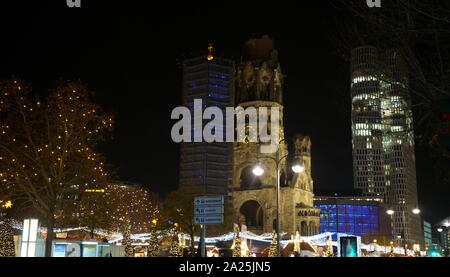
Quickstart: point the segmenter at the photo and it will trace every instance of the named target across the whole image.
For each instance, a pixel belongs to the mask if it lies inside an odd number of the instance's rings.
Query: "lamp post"
[[[401,238],[403,239],[403,243],[405,252],[405,257],[407,254],[407,243],[406,239],[405,232],[403,229],[400,238]],[[393,227],[393,216],[395,212],[393,209],[389,209],[388,211],[387,209],[387,214],[390,215],[391,219],[391,226],[392,232],[394,232]],[[418,215],[421,213],[421,210],[417,207],[412,210],[412,212],[413,214]]]
[[[391,251],[391,256],[394,252],[394,241],[390,241]]]
[[[276,223],[277,245],[277,257],[281,257],[280,256],[281,251],[280,246],[281,237],[280,239],[280,230],[281,226],[280,221],[280,188],[281,166],[281,162],[286,159],[290,155],[285,155],[280,158],[280,145],[284,140],[284,139],[278,142],[278,148],[276,153],[276,157],[268,156],[262,156],[257,159],[270,159],[274,161],[276,166],[276,210],[277,208],[276,217]],[[296,158],[291,168],[293,172],[298,174],[304,171],[305,169],[303,164],[299,158]],[[260,160],[254,167],[252,171],[255,176],[261,176],[264,174],[264,170],[262,166]]]
[[[391,234],[392,238],[394,238],[394,234],[393,219],[393,214],[395,213],[394,210],[390,209],[388,211],[387,209],[387,214],[389,215],[391,220],[390,221],[391,225],[390,223],[391,227]]]

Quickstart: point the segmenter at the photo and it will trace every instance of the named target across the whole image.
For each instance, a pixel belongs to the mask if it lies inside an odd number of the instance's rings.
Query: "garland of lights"
[[[326,232],[321,234],[307,237],[300,237],[300,241],[303,241],[315,246],[327,246],[329,243],[328,238],[336,234],[346,235],[348,234]],[[270,243],[272,239],[273,234],[269,233],[258,235],[248,231],[238,233],[241,239],[247,239],[251,240]],[[205,242],[208,244],[213,244],[220,242],[230,241],[234,239],[237,234],[233,232],[231,232],[221,236],[205,238]],[[361,248],[370,252],[378,251],[387,253],[393,251],[391,246],[383,246],[373,243],[370,244],[361,244]],[[113,244],[123,240],[123,235],[119,233],[109,233],[103,230],[99,230],[95,229],[93,233],[106,237],[112,237],[108,242]],[[154,235],[151,233],[144,233],[142,234],[133,234],[129,237],[133,240],[150,241]],[[54,233],[62,233],[82,230],[88,232],[90,232],[89,228],[85,227],[78,227],[76,228],[54,229]],[[174,236],[176,230],[169,230],[164,234],[155,236],[159,239]],[[15,220],[11,221],[12,228],[19,230],[23,230],[23,224]],[[393,252],[396,254],[404,254],[404,248],[400,247],[394,247]],[[296,240],[288,239],[290,240],[281,240],[280,242],[283,247]],[[187,240],[190,240],[190,236],[186,234],[179,234],[180,238]],[[47,228],[41,226],[38,231],[45,233],[47,232]],[[194,241],[199,242],[201,237],[194,236]],[[413,255],[415,251],[411,250],[408,250],[408,255]],[[333,241],[330,245],[337,246],[337,242]]]

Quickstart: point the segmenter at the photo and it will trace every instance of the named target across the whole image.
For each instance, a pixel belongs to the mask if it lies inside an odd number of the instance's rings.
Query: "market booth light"
[[[21,257],[35,257],[36,244],[37,240],[38,224],[38,219],[25,219],[23,225],[22,239],[21,246]]]

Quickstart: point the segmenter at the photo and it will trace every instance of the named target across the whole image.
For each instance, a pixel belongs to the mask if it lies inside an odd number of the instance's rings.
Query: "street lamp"
[[[390,216],[391,216],[391,228],[393,232],[393,216],[395,212],[393,209],[390,209],[385,212]],[[412,210],[412,212],[413,214],[418,215],[421,213],[421,210],[417,207]]]
[[[395,253],[394,252],[394,241],[390,241],[391,250],[391,254]]]
[[[437,230],[440,234],[441,232],[442,234],[443,230],[442,228],[438,228]]]
[[[285,155],[280,158],[280,145],[285,139],[279,141],[278,146],[276,153],[276,157],[268,156],[259,157],[259,159],[270,159],[274,161],[276,166],[276,204],[277,210],[276,214],[276,218],[277,248],[277,256],[280,257],[281,250],[280,248],[281,244],[280,231],[281,226],[280,219],[280,189],[281,167],[281,162],[286,159],[290,155]],[[291,168],[294,173],[302,173],[305,169],[303,162],[298,158],[296,158],[293,163]],[[256,176],[262,176],[265,170],[263,168],[259,160],[253,168],[252,173]]]
[[[252,171],[255,176],[262,176],[264,174],[264,170],[261,165],[260,163],[259,163],[255,165],[253,169],[253,171]]]
[[[293,163],[292,168],[291,166],[293,172],[298,174],[303,172],[305,169],[304,165],[302,161],[300,159],[296,158]]]
[[[388,210],[387,211],[388,216],[389,214],[391,221],[390,219],[391,236],[394,237],[394,233],[393,218],[393,214],[395,213],[394,210],[390,209]]]

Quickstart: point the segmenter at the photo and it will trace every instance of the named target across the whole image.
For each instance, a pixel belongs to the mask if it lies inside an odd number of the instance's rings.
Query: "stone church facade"
[[[281,176],[280,181],[280,206],[281,232],[289,236],[294,234],[298,231],[302,236],[314,235],[319,233],[320,210],[313,207],[313,181],[311,175],[311,142],[309,137],[298,135],[291,140],[285,140],[283,121],[283,77],[273,41],[266,36],[259,39],[252,39],[245,44],[244,55],[237,71],[236,99],[237,105],[243,108],[252,107],[278,107],[280,111],[280,139],[278,152],[271,154],[260,154],[261,143],[243,141],[234,143],[233,177],[232,184],[230,188],[233,204],[234,221],[240,224],[245,224],[248,230],[258,234],[269,233],[276,229],[276,183],[277,177],[275,160],[285,157],[280,163]],[[300,158],[304,165],[305,170],[299,174],[292,173],[290,162],[292,157]],[[259,161],[265,170],[264,174],[259,177],[252,175],[253,166]],[[289,154],[288,146],[293,149]]]

